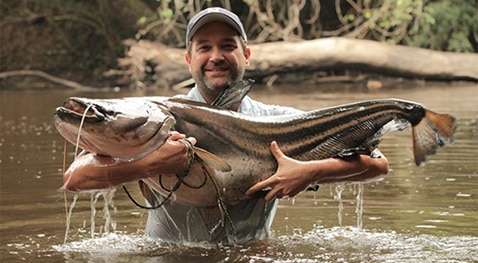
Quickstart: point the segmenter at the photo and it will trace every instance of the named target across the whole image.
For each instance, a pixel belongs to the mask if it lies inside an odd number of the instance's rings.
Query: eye
[[[211,49],[211,46],[210,45],[206,45],[202,44],[204,45],[199,45],[197,49],[199,51],[203,52],[207,51]]]
[[[226,43],[222,45],[223,49],[228,50],[233,50],[237,48],[237,45],[234,43]]]

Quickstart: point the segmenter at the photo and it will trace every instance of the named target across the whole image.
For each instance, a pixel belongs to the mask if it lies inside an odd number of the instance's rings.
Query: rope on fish
[[[228,213],[226,205],[224,204],[220,190],[216,182],[212,176],[210,175],[205,166],[202,160],[201,159],[201,164],[204,175],[205,174],[209,177],[215,188],[218,195],[218,199],[217,200],[218,206],[222,214],[222,221],[224,221],[224,216],[225,218],[226,216],[229,221],[231,227],[234,240],[234,243],[237,243],[237,232],[233,221],[229,213]]]
[[[189,140],[183,139],[178,141],[186,145],[187,151],[187,159],[186,163],[185,168],[182,172],[176,175],[177,181],[174,186],[170,189],[166,188],[162,182],[162,175],[159,175],[159,184],[168,194],[158,205],[150,206],[145,206],[136,201],[127,189],[125,185],[122,186],[125,192],[132,202],[137,206],[141,208],[150,210],[159,208],[165,204],[171,197],[174,192],[183,184],[187,187],[194,189],[198,189],[204,186],[207,182],[207,178],[211,176],[207,170],[203,161],[198,157],[197,159],[196,157],[193,146]],[[204,176],[204,180],[200,184],[196,186],[186,182],[184,178],[189,174],[192,164],[195,160],[199,162],[201,166]]]
[[[178,140],[178,142],[182,143],[186,146],[187,152],[187,157],[185,167],[183,171],[177,175],[179,179],[180,178],[183,178],[190,173],[191,166],[195,158],[195,156],[193,146],[191,142],[189,140],[185,139],[180,139],[182,140]]]
[[[205,166],[201,159],[197,158],[194,152],[194,148],[192,144],[189,140],[184,139],[180,140],[177,141],[183,143],[186,147],[188,152],[187,153],[187,159],[186,163],[185,168],[181,173],[177,174],[176,175],[177,180],[182,184],[183,184],[188,187],[194,189],[200,189],[206,184],[209,173],[205,167]],[[204,177],[204,180],[198,185],[193,185],[185,181],[184,179],[189,173],[192,165],[194,161],[198,161],[201,165]],[[170,192],[175,190],[176,189],[172,190],[166,188],[163,184],[162,179],[161,181],[162,176],[160,174],[159,182],[160,186],[166,191]]]
[[[75,148],[75,156],[77,156],[79,147],[79,143],[80,141],[82,128],[84,124],[84,121],[89,110],[93,105],[94,104],[88,104],[83,113],[80,124],[78,130],[77,138]]]
[[[147,206],[143,205],[136,201],[124,184],[122,187],[127,195],[134,204],[140,208],[150,210],[157,209],[163,206],[167,201],[171,199],[173,193],[183,184],[187,187],[194,189],[198,189],[202,187],[206,184],[208,178],[210,179],[214,186],[218,195],[217,203],[223,217],[222,222],[224,222],[224,218],[227,218],[231,227],[233,237],[235,242],[237,242],[237,234],[235,226],[233,221],[227,210],[227,208],[222,199],[221,196],[219,187],[207,169],[205,164],[203,160],[197,156],[194,152],[194,148],[190,141],[184,139],[182,140],[178,140],[186,145],[187,151],[187,159],[186,163],[185,168],[182,172],[176,175],[177,181],[171,189],[167,189],[163,184],[161,179],[163,175],[159,175],[159,184],[168,194],[159,204],[155,205]],[[192,165],[194,161],[198,162],[201,166],[202,171],[204,176],[204,179],[202,183],[196,186],[187,183],[184,179],[189,173]]]
[[[168,196],[159,204],[154,206],[146,206],[141,204],[134,199],[134,198],[127,189],[125,185],[122,186],[122,187],[127,195],[134,204],[140,208],[150,210],[157,209],[164,205],[170,198],[172,195],[173,191],[169,192]],[[179,181],[175,186],[176,189],[179,188]],[[177,187],[176,186],[177,184]]]

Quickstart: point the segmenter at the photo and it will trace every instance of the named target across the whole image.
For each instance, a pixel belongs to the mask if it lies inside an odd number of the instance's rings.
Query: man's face
[[[206,100],[214,100],[219,93],[233,82],[242,79],[246,68],[249,64],[250,49],[248,48],[244,51],[242,40],[234,29],[225,23],[215,22],[210,22],[199,29],[192,38],[190,46],[190,54],[186,54],[186,58],[191,74],[202,94],[207,97]]]

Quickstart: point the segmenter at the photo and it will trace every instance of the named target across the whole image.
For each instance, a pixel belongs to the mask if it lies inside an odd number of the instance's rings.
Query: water
[[[391,171],[382,181],[363,185],[363,190],[358,185],[324,186],[317,192],[302,193],[295,198],[281,200],[273,228],[273,238],[252,245],[221,248],[195,244],[168,245],[142,237],[146,216],[145,211],[135,207],[121,189],[114,193],[113,204],[105,211],[103,196],[92,196],[98,199],[91,208],[91,194],[81,194],[74,208],[67,240],[64,244],[67,217],[63,192],[58,190],[62,183],[63,152],[64,142],[52,124],[52,111],[68,96],[102,97],[106,98],[149,95],[127,91],[108,93],[81,93],[65,90],[32,90],[22,91],[0,90],[0,107],[0,260],[4,262],[256,262],[478,262],[478,231],[478,85],[449,85],[401,87],[370,91],[366,89],[340,86],[324,90],[314,87],[283,87],[273,90],[257,87],[251,96],[265,102],[292,106],[307,110],[366,99],[393,97],[421,102],[434,111],[452,113],[459,118],[455,144],[440,151],[420,167],[415,167],[412,154],[410,130],[386,135],[380,148],[390,161]],[[68,147],[68,163],[73,159],[74,146]],[[136,186],[132,184],[127,187],[140,199]],[[93,232],[91,228],[91,214],[96,214]],[[67,203],[73,202],[73,195],[67,193]],[[107,213],[111,213],[113,221],[106,221]],[[172,92],[154,95],[172,95]],[[340,190],[341,199],[335,198]]]

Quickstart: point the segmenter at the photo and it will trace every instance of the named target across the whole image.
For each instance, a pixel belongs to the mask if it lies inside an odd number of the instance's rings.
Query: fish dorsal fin
[[[194,101],[189,99],[181,98],[177,98],[173,97],[166,100],[165,102],[181,103],[188,105],[212,108],[217,109],[222,109],[227,110],[232,106],[241,102],[243,98],[247,95],[251,88],[254,82],[251,78],[247,80],[238,81],[234,83],[229,87],[223,90],[213,103],[209,104],[202,102]]]
[[[198,157],[208,166],[216,170],[224,172],[228,172],[231,171],[231,167],[229,163],[225,160],[220,157],[209,152],[203,149],[196,147],[194,147],[194,151],[197,156]]]
[[[221,93],[211,105],[219,108],[228,109],[232,106],[241,102],[244,97],[248,94],[251,88],[255,81],[251,79],[246,79],[244,80],[236,81],[229,87],[223,90]]]
[[[235,82],[229,87],[223,90],[213,103],[209,104],[202,102],[194,101],[189,99],[172,97],[162,102],[167,104],[167,102],[178,103],[199,107],[204,107],[208,108],[228,110],[232,106],[237,104],[241,102],[244,97],[248,94],[252,87],[252,84],[254,84],[254,79],[249,79],[245,80],[240,80]]]

